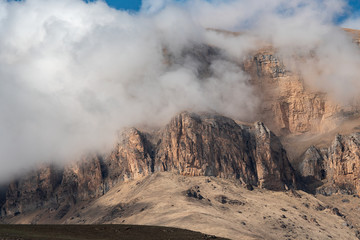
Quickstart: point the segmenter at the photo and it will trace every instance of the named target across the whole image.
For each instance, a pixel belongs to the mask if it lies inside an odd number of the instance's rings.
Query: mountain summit
[[[69,224],[122,223],[168,226],[185,228],[230,238],[259,239],[309,239],[310,235],[317,239],[357,239],[360,235],[360,222],[357,217],[360,212],[355,206],[360,203],[358,178],[360,174],[360,137],[359,102],[356,98],[346,104],[312,86],[296,68],[296,64],[303,65],[307,59],[314,61],[319,57],[311,51],[308,55],[296,55],[291,59],[283,58],[279,50],[269,46],[248,53],[247,57],[240,60],[228,56],[218,47],[206,45],[195,45],[182,50],[181,57],[174,57],[163,47],[164,68],[170,68],[189,58],[198,63],[196,71],[200,80],[211,82],[211,76],[218,74],[212,67],[212,62],[225,60],[247,73],[249,78],[246,84],[251,85],[255,95],[259,96],[259,103],[251,116],[245,122],[213,112],[187,111],[176,114],[165,126],[145,130],[141,127],[124,129],[120,134],[112,149],[105,153],[86,154],[82,158],[64,165],[45,164],[0,188],[1,221],[5,223],[65,223]],[[344,29],[355,41],[359,44],[359,31]],[[241,34],[215,30],[216,35],[236,36]]]

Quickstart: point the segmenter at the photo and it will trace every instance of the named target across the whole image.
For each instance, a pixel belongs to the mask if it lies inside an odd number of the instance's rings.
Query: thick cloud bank
[[[314,86],[345,100],[354,95],[359,86],[358,80],[360,61],[358,50],[349,37],[331,23],[333,18],[347,7],[341,0],[314,1],[306,0],[267,0],[263,1],[243,0],[208,1],[198,0],[182,2],[144,0],[141,12],[134,14],[109,8],[103,1],[87,4],[80,0],[29,0],[17,2],[1,0],[0,5],[0,78],[0,180],[5,179],[17,172],[44,161],[57,161],[70,160],[85,152],[104,150],[113,143],[116,131],[125,127],[142,125],[160,126],[181,110],[202,111],[214,111],[243,120],[250,120],[257,109],[259,101],[248,82],[249,78],[235,62],[226,59],[241,61],[248,52],[258,48],[258,39],[273,44],[285,58],[295,54],[316,56],[302,62],[299,69]],[[206,73],[199,72],[204,62],[191,52],[195,49],[202,49],[209,45],[225,50],[217,57],[206,59]],[[227,36],[205,29],[213,28],[247,32],[238,36]]]

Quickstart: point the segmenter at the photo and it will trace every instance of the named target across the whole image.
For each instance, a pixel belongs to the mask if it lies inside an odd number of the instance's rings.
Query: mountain
[[[7,191],[5,204],[2,209],[3,215],[16,215],[43,207],[52,207],[63,213],[70,209],[70,206],[78,202],[95,198],[103,195],[117,183],[149,175],[158,172],[172,172],[183,175],[192,176],[212,176],[237,180],[250,188],[257,187],[275,190],[285,190],[295,186],[295,175],[284,150],[278,138],[259,121],[252,126],[239,125],[234,121],[223,116],[206,114],[199,115],[193,113],[183,112],[173,118],[169,124],[157,132],[153,133],[145,133],[133,128],[125,131],[114,149],[107,156],[89,156],[81,161],[67,166],[63,169],[58,169],[54,166],[47,166],[10,185]]]
[[[230,59],[250,76],[250,82],[261,99],[254,122],[249,123],[210,112],[204,113],[182,112],[172,118],[168,124],[158,129],[129,128],[121,133],[112,150],[105,154],[87,154],[82,159],[60,166],[54,164],[44,165],[0,188],[1,221],[5,223],[39,223],[83,224],[124,223],[178,227],[234,239],[360,239],[360,222],[357,217],[360,212],[356,206],[360,203],[358,176],[359,176],[360,136],[359,104],[355,101],[345,106],[335,101],[325,93],[314,89],[306,83],[301,75],[288,67],[288,62],[271,46],[252,52],[242,61]],[[227,58],[220,49],[213,46],[195,46],[184,50],[184,57],[190,56],[201,63],[198,67],[199,79],[212,74],[210,64],[212,60]],[[173,58],[164,50],[167,65],[178,64],[179,59]],[[359,31],[346,29],[358,44],[360,37]],[[235,34],[216,30],[220,34]]]

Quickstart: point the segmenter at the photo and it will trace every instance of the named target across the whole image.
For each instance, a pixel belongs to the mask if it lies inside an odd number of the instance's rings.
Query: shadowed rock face
[[[257,122],[255,125],[256,153],[256,158],[257,173],[259,180],[259,186],[264,188],[271,189],[277,189],[281,186],[285,187],[284,183],[295,182],[294,172],[287,158],[286,152],[283,147],[279,139],[261,122]]]
[[[48,205],[57,208],[74,204],[78,201],[92,199],[102,195],[118,182],[149,175],[155,172],[169,171],[192,176],[213,176],[238,179],[244,184],[275,190],[282,190],[294,186],[294,174],[287,158],[286,153],[277,137],[259,121],[252,126],[239,125],[231,119],[218,115],[204,114],[200,115],[184,112],[172,119],[168,125],[159,131],[151,134],[141,132],[133,128],[125,131],[111,153],[106,156],[89,156],[73,164],[68,165],[62,170],[56,170],[50,167],[45,167],[10,185],[7,192],[6,202],[3,207],[3,215],[14,215]]]
[[[0,205],[3,205],[4,204],[6,200],[6,196],[7,186],[5,185],[1,185],[0,188]]]
[[[299,169],[300,174],[304,177],[311,177],[317,180],[321,180],[325,178],[324,161],[322,153],[314,146],[312,146],[301,156],[302,160],[300,164]]]
[[[90,156],[85,157],[78,162],[69,165],[65,167],[63,174],[63,178],[58,190],[56,193],[57,202],[60,204],[64,203],[74,204],[78,201],[85,200],[97,197],[103,194],[104,191],[103,186],[103,180],[101,164],[101,157],[88,155]]]
[[[360,133],[354,133],[347,136],[337,135],[332,143],[328,148],[324,148],[320,150],[315,148],[314,146],[310,147],[302,157],[301,163],[299,169],[299,171],[303,177],[311,177],[316,180],[324,180],[324,185],[316,191],[322,194],[329,195],[336,192],[352,194],[360,191],[360,185],[359,181],[360,173]]]
[[[42,207],[46,203],[56,203],[56,198],[54,193],[62,182],[62,171],[63,170],[51,165],[42,167],[38,170],[28,174],[28,175],[14,182],[9,185],[6,194],[6,201],[3,207],[2,211],[2,215],[14,215],[31,210]]]

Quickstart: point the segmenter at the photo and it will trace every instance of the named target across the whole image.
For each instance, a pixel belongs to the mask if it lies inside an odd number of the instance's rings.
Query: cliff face
[[[300,165],[300,173],[305,177],[311,177],[317,180],[323,180],[324,185],[317,189],[317,192],[327,195],[337,192],[352,194],[360,192],[360,185],[359,181],[360,173],[360,133],[355,133],[348,135],[337,135],[332,143],[328,148],[318,149],[313,146],[307,150],[305,155],[304,155]]]
[[[2,215],[15,215],[31,210],[42,207],[46,203],[52,203],[56,202],[56,198],[53,192],[58,188],[62,181],[62,170],[57,168],[56,166],[44,166],[33,172],[29,174],[25,177],[14,182],[9,185],[6,194],[6,200],[4,205],[2,208]]]
[[[295,183],[295,178],[293,170],[287,158],[286,152],[283,147],[279,139],[261,122],[257,122],[255,125],[256,151],[257,173],[259,180],[259,186],[269,189],[279,189],[279,186],[284,186],[283,182],[291,182],[290,179]]]
[[[260,97],[261,95],[261,104],[257,118],[262,121],[275,133],[279,135],[326,132],[335,128],[341,121],[345,120],[350,116],[358,116],[359,112],[359,100],[354,101],[351,105],[346,106],[342,106],[331,100],[324,92],[315,91],[305,84],[303,77],[298,73],[293,71],[287,66],[288,62],[284,62],[274,48],[270,47],[266,47],[258,51],[251,53],[248,59],[242,63],[244,69],[251,77],[252,84],[258,91]],[[344,29],[349,35],[353,37],[353,42],[359,45],[360,39],[360,30]]]
[[[262,99],[258,117],[263,122],[278,135],[297,134],[308,132],[317,132],[321,131],[325,128],[331,128],[333,117],[342,110],[335,104],[328,100],[324,93],[313,91],[306,87],[301,76],[289,70],[278,56],[274,49],[269,48],[257,52],[244,63],[244,68],[251,76],[252,82]]]
[[[328,151],[327,171],[328,177],[335,185],[341,189],[345,189],[349,191],[356,192],[360,192],[360,186],[359,182],[360,172],[360,133],[354,133],[346,136],[337,135],[333,143],[330,147]]]
[[[50,205],[54,210],[63,209],[80,201],[92,199],[102,195],[118,182],[136,178],[158,172],[168,171],[191,176],[214,176],[237,179],[245,185],[250,185],[275,190],[281,190],[295,186],[294,173],[279,139],[263,124],[258,122],[253,126],[238,125],[235,121],[222,116],[206,114],[200,115],[184,112],[173,118],[169,124],[158,132],[151,134],[141,132],[135,129],[126,130],[113,151],[106,156],[89,156],[73,164],[68,165],[62,170],[56,170],[51,167],[45,167],[10,185],[7,192],[6,202],[2,209],[3,215],[13,215]]]
[[[285,189],[285,185],[293,185],[293,172],[286,156],[286,153],[276,136],[260,122],[251,127],[237,125],[233,120],[220,116],[203,115],[201,116],[193,114],[183,113],[174,118],[171,122],[161,133],[155,159],[155,169],[158,171],[174,171],[185,175],[198,176],[202,175],[209,176],[217,176],[227,178],[235,178],[240,179],[243,183],[277,190]]]
[[[103,178],[103,174],[101,166],[101,157],[97,156],[90,156],[85,157],[79,161],[72,164],[67,165],[64,170],[61,184],[60,185],[56,192],[56,198],[58,204],[76,204],[77,201],[85,200],[97,197],[103,194],[104,190],[102,182]]]
[[[244,70],[250,74],[252,83],[259,93],[262,99],[258,117],[275,133],[285,138],[281,138],[286,142],[286,136],[307,136],[311,143],[318,147],[311,146],[297,159],[298,155],[290,160],[299,163],[298,170],[303,179],[305,184],[311,183],[309,188],[322,186],[317,191],[327,195],[335,192],[354,193],[359,191],[358,176],[360,172],[358,166],[359,154],[358,133],[348,134],[357,130],[342,130],[347,127],[347,121],[355,121],[359,115],[359,104],[355,101],[350,106],[342,106],[330,100],[325,93],[315,91],[306,85],[301,75],[289,70],[284,62],[279,58],[275,49],[268,47],[253,54],[244,64]],[[338,135],[330,146],[325,140],[316,141],[315,139],[322,134],[327,134],[326,138],[340,131],[346,132],[345,136]],[[359,44],[360,30],[343,29],[353,37],[354,43]],[[297,146],[285,144],[292,152],[296,153]],[[308,137],[314,135],[314,140]],[[306,145],[302,139],[301,145]]]
[[[145,134],[134,128],[132,128],[123,132],[120,137],[120,140],[112,151],[108,156],[104,156],[102,167],[105,190],[106,191],[120,181],[124,181],[142,176],[146,176],[154,172],[154,151],[152,143],[146,138]]]
[[[307,149],[305,153],[301,156],[302,160],[299,167],[299,171],[301,175],[302,176],[306,178],[308,177],[312,178],[316,180],[323,180],[326,176],[323,153],[322,153],[314,146],[312,146],[308,149]]]

